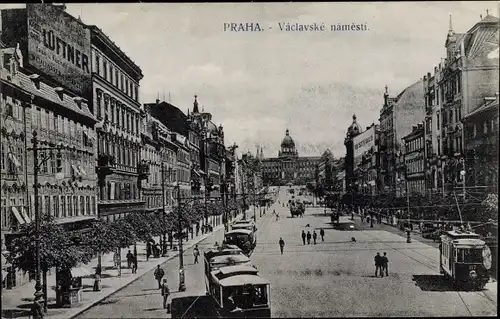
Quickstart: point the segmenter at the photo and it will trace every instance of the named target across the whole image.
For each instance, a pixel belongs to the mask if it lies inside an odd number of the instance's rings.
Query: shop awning
[[[91,215],[87,215],[85,216],[81,216],[62,218],[56,219],[55,222],[57,224],[63,224],[77,222],[85,220],[95,219],[98,217]]]
[[[77,168],[80,173],[81,174],[85,176],[86,175],[87,175],[86,171],[82,168],[80,167],[82,166],[78,166]]]
[[[8,156],[9,158],[12,162],[16,168],[22,167],[21,166],[21,164],[15,155],[11,153],[10,152]]]
[[[71,165],[72,168],[75,175],[81,175],[80,171],[78,169],[75,165]]]
[[[86,265],[83,264],[79,266],[71,269],[71,273],[73,277],[85,277],[94,275],[94,273],[95,273],[93,269]]]
[[[24,207],[21,207],[21,213],[24,219],[28,224],[32,222],[31,218],[29,216],[26,211]]]
[[[8,267],[12,266],[12,264],[8,262],[6,256],[5,258],[4,254],[1,254],[1,265],[2,269],[4,269]],[[2,272],[5,273],[5,272],[6,271]]]
[[[19,224],[21,225],[25,223],[25,220],[24,220],[19,212],[16,207],[11,207],[12,211],[14,214]]]

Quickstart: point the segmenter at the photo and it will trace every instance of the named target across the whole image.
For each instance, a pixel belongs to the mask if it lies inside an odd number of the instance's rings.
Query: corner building
[[[98,139],[98,168],[106,168],[107,175],[99,173],[99,216],[108,220],[113,221],[128,214],[145,210],[145,203],[141,198],[139,188],[140,184],[139,173],[141,144],[141,106],[139,100],[139,82],[143,77],[142,70],[110,39],[97,26],[89,26],[91,33],[91,39],[93,111],[98,121],[96,128]]]

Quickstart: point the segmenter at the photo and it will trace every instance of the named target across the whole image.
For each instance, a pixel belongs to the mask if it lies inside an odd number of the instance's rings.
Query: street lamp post
[[[162,252],[162,256],[165,257],[167,256],[167,237],[166,232],[167,234],[166,227],[166,201],[165,194],[166,190],[165,183],[165,173],[164,164],[162,161],[161,166],[162,190],[162,204],[163,210],[162,214],[163,226],[163,239]],[[171,168],[170,167],[168,171],[169,173],[169,178],[171,173]]]
[[[182,220],[182,215],[180,189],[180,185],[177,181],[177,189],[178,211],[178,215],[179,237],[179,287],[178,291],[182,292],[186,290],[185,281],[184,267],[183,262],[183,244],[182,239],[183,241]]]
[[[465,158],[461,158],[460,162],[462,163],[462,170],[460,171],[460,175],[461,175],[463,180],[462,185],[463,198],[463,202],[465,203],[466,193],[465,195],[466,179],[466,171],[465,162]]]
[[[34,299],[32,309],[32,314],[34,319],[43,318],[42,308],[41,303],[44,303],[44,312],[47,308],[46,296],[46,292],[42,292],[41,273],[40,235],[40,226],[41,218],[39,208],[38,193],[39,195],[38,175],[40,168],[50,157],[46,156],[39,164],[38,151],[45,151],[60,150],[60,147],[39,148],[38,145],[37,131],[33,131],[32,136],[33,134],[32,141],[33,147],[28,149],[33,151],[34,162],[33,167],[34,174],[33,178],[34,184],[33,186],[34,190],[34,199],[35,221],[35,261],[36,265],[35,274],[35,287]]]
[[[411,243],[411,237],[410,218],[410,205],[409,200],[408,183],[406,177],[405,179],[405,189],[407,204],[407,210],[408,216],[407,225],[408,226],[407,233],[407,243]],[[401,179],[398,178],[398,182],[402,182]]]

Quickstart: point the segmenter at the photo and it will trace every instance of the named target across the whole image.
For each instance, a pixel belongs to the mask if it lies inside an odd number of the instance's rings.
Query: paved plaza
[[[439,276],[438,249],[414,239],[411,244],[407,244],[405,238],[397,234],[383,230],[338,231],[331,227],[329,216],[324,216],[322,208],[307,208],[305,218],[291,218],[287,208],[276,202],[267,214],[261,217],[257,209],[258,244],[251,258],[261,275],[271,281],[271,304],[273,317],[329,317],[352,316],[374,317],[383,316],[418,316],[422,317],[445,316],[492,316],[496,314],[497,282],[488,283],[485,290],[478,292],[455,291]],[[161,306],[161,297],[153,277],[153,273],[149,272],[130,285],[79,316],[79,318],[140,317],[169,317]],[[193,308],[200,307],[205,290],[203,278],[203,263],[193,264],[192,250],[187,250],[185,254],[186,280],[187,292],[178,293],[178,258],[173,259],[162,265],[167,272],[168,281],[174,298],[193,296]],[[373,258],[377,252],[387,252],[389,260],[389,277],[375,277]],[[202,251],[223,239],[223,230],[219,230],[199,244]],[[318,232],[318,244],[303,245],[300,235],[302,230]],[[278,243],[280,236],[286,241],[284,255],[280,254]],[[287,201],[289,196],[282,190],[278,198],[282,202]],[[324,243],[319,236],[319,228],[325,229]],[[278,222],[272,214],[273,208],[281,216]],[[197,309],[199,313],[203,313],[203,309]],[[357,242],[350,241],[353,236]]]

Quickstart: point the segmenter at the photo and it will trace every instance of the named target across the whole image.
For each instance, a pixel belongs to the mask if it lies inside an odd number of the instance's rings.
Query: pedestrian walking
[[[324,241],[324,237],[325,233],[323,228],[320,229],[320,234],[322,241],[323,243]]]
[[[304,230],[302,230],[302,234],[301,235],[303,242],[304,246],[306,243],[306,235]]]
[[[194,259],[194,264],[199,263],[198,258],[200,254],[198,247],[198,245],[195,245],[195,247],[193,251]]]
[[[127,261],[127,265],[130,270],[132,263],[133,259],[133,255],[129,249],[128,252],[126,256]]]
[[[385,275],[388,276],[388,259],[387,254],[385,251],[383,254],[382,260],[383,258],[383,271],[382,269],[383,273],[385,270]]]
[[[380,274],[380,276],[383,277],[383,268],[382,270],[383,264],[383,259],[379,252],[378,251],[374,259],[376,271],[375,269],[375,277],[378,277],[379,272]]]
[[[137,273],[138,263],[137,257],[138,256],[134,255],[132,257],[132,273],[135,274]]]
[[[310,244],[311,238],[312,237],[310,231],[308,231],[307,234],[307,243]]]
[[[166,309],[167,309],[167,313],[169,312],[168,309],[169,310],[167,306],[168,304],[168,298],[170,294],[169,287],[168,289],[167,279],[163,279],[163,283],[161,287],[161,294],[163,298],[163,308]]]
[[[162,280],[165,274],[164,270],[161,267],[160,269],[160,265],[157,265],[157,268],[154,273],[154,276],[158,283],[158,289],[160,289],[162,288],[161,284],[161,280]]]
[[[314,245],[316,245],[317,235],[317,234],[314,230],[313,233],[313,237]]]
[[[280,220],[279,219],[279,213],[276,213],[276,221]]]
[[[285,244],[284,239],[283,241],[282,237],[280,237],[279,243],[281,254],[283,254],[283,252]]]

